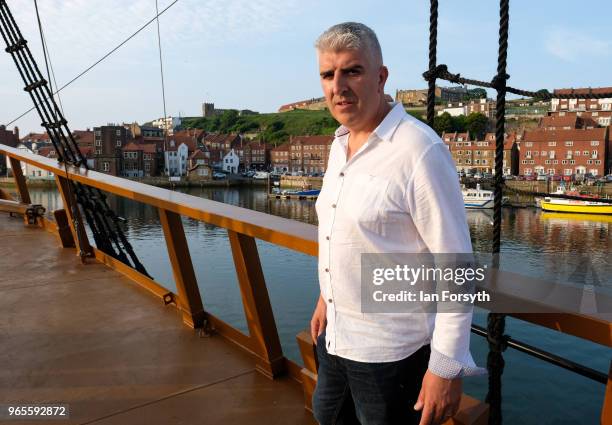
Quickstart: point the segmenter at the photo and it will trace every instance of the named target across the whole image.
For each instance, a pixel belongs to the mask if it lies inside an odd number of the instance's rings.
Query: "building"
[[[72,137],[76,143],[79,148],[87,147],[93,149],[94,145],[94,132],[89,129],[85,130],[74,130],[72,133]]]
[[[440,90],[440,96],[439,96],[442,101],[449,102],[457,102],[462,101],[468,98],[469,94],[467,88],[462,86],[455,86],[453,87],[442,87]]]
[[[411,89],[407,90],[396,90],[395,101],[400,102],[407,106],[422,106],[427,105],[428,89]],[[457,102],[464,101],[468,96],[468,90],[464,87],[441,87],[435,86],[435,98],[447,102]]]
[[[207,181],[212,179],[213,170],[210,161],[210,154],[204,146],[202,149],[197,149],[189,156],[188,167],[188,172],[187,176],[190,181]]]
[[[268,145],[260,141],[246,142],[243,148],[243,158],[241,158],[241,162],[246,170],[265,170],[269,169],[270,163],[270,149]]]
[[[406,106],[421,106],[427,104],[428,89],[410,89],[406,90],[396,90],[395,101],[400,102]],[[436,86],[435,91],[435,95],[438,99],[440,97],[441,91],[440,87]]]
[[[555,175],[583,175],[589,173],[595,176],[601,176],[610,171],[607,162],[609,155],[609,127],[601,128],[594,128],[548,129],[544,127],[525,132],[520,152],[519,174],[524,175],[542,174]]]
[[[139,145],[132,142],[124,146],[122,150],[123,154],[122,171],[121,175],[125,177],[144,177],[144,165],[143,152]]]
[[[227,111],[229,111],[232,109],[221,109],[215,108],[214,103],[202,103],[202,117],[208,117],[217,116],[221,115]],[[237,110],[239,116],[252,115],[260,114],[258,112],[247,109]]]
[[[588,94],[592,93],[597,94],[612,93],[612,87],[603,87],[601,88],[590,88],[568,89],[557,89],[553,91],[553,97],[551,101],[551,110],[554,112],[565,111],[576,112],[599,111],[612,111],[612,98],[590,99],[580,99],[576,98],[564,99],[555,98],[555,95]]]
[[[548,116],[569,117],[578,117],[584,119],[589,119],[596,123],[597,126],[604,127],[612,125],[612,111],[594,110],[589,111],[563,111],[549,112]]]
[[[186,144],[188,148],[190,154],[200,148],[204,147],[203,139],[207,132],[199,129],[188,129],[186,130],[176,130],[172,136],[172,138],[178,146],[182,143]]]
[[[175,128],[181,125],[181,117],[173,117],[169,116],[165,118],[164,117],[155,120],[152,122],[152,126],[166,131],[168,135],[172,136]]]
[[[288,142],[282,145],[274,148],[270,150],[270,156],[271,168],[274,172],[281,173],[288,172],[290,167],[290,163],[289,158],[290,146]]]
[[[210,153],[211,165],[220,167],[221,169],[224,156],[233,148],[240,150],[242,143],[242,139],[240,135],[236,134],[215,134],[211,133],[202,135],[201,144],[207,148]]]
[[[4,125],[0,125],[0,143],[12,147],[16,147],[19,142],[19,130],[16,126],[13,131],[7,130]],[[10,166],[8,158],[5,158],[5,155],[0,154],[0,176],[5,176]]]
[[[188,153],[188,149],[187,145],[183,143],[179,145],[176,144],[174,140],[170,140],[166,150],[164,153],[164,158],[165,174],[169,176],[185,176],[187,173]]]
[[[467,113],[467,105],[463,102],[459,102],[457,103],[449,103],[443,108],[437,111],[437,115],[439,116],[445,113],[447,113],[454,117],[468,114]]]
[[[117,176],[121,175],[123,168],[122,164],[123,160],[122,149],[127,144],[128,136],[128,130],[123,126],[110,124],[106,126],[94,127],[94,170]]]
[[[289,142],[289,172],[319,173],[325,172],[329,156],[329,152],[334,136],[291,136]]]
[[[240,161],[238,154],[232,148],[223,158],[222,170],[234,174],[239,171]]]
[[[283,105],[279,108],[278,112],[286,112],[299,109],[308,110],[323,110],[327,108],[326,102],[324,97],[317,97],[319,98],[314,98]]]
[[[465,115],[469,115],[472,113],[479,113],[485,115],[487,118],[491,119],[495,118],[496,108],[496,102],[491,100],[485,99],[473,99],[466,103],[466,111]]]
[[[442,139],[449,149],[458,171],[489,173],[494,174],[495,164],[495,160],[496,140],[495,133],[487,133],[483,140],[470,140],[468,133],[458,133],[442,133]],[[514,174],[515,176],[518,172],[519,149],[518,145],[523,135],[512,133],[505,136],[504,145],[503,161],[502,166],[504,175]]]
[[[40,147],[46,145],[51,145],[51,140],[48,135],[47,133],[29,133],[21,139],[21,142],[26,143],[36,143],[36,145]]]

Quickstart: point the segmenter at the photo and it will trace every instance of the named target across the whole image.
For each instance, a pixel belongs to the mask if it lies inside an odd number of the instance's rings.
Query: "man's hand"
[[[438,376],[427,370],[423,379],[421,390],[414,408],[416,410],[422,410],[422,417],[419,425],[437,425],[442,423],[452,417],[456,413],[458,409],[462,391],[462,381],[460,378],[454,379],[446,379]]]
[[[312,339],[315,345],[317,344],[317,337],[325,330],[326,324],[326,305],[324,300],[321,295],[319,298],[318,302],[312,317],[310,326]]]

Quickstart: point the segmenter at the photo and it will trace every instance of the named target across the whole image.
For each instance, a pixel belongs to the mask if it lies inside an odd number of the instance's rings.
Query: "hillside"
[[[339,125],[327,110],[321,111],[296,110],[288,112],[260,114],[239,116],[236,111],[226,111],[223,115],[212,117],[185,117],[182,121],[182,127],[186,129],[191,128],[197,128],[212,132],[254,134],[259,133],[267,142],[282,142],[288,139],[288,135],[332,135]]]

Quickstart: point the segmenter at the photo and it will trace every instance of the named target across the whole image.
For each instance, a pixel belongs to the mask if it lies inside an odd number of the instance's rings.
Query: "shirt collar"
[[[393,107],[392,108],[378,126],[374,129],[373,134],[374,132],[379,139],[391,142],[393,133],[406,114],[406,113],[401,102],[393,102],[389,104]],[[334,135],[338,138],[344,136],[349,133],[349,129],[342,125],[337,128]]]

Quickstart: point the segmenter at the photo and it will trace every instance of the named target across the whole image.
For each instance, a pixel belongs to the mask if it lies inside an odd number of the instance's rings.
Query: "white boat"
[[[493,191],[481,189],[480,184],[477,184],[475,189],[471,188],[462,190],[463,198],[464,202],[464,206],[469,209],[493,209],[494,203],[494,193]],[[502,205],[507,202],[507,198],[505,196],[502,200]]]

